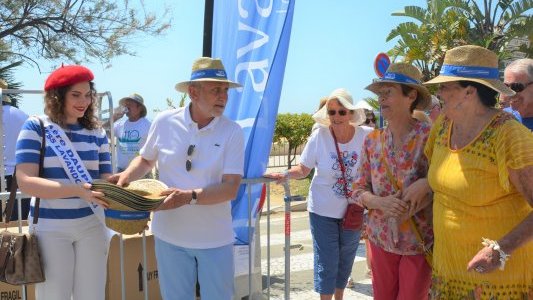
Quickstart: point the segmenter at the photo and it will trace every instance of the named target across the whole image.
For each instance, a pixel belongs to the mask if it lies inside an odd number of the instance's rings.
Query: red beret
[[[70,65],[68,66],[62,66],[56,70],[51,73],[48,77],[45,83],[44,90],[46,91],[57,88],[72,85],[77,83],[86,81],[90,81],[94,79],[94,75],[88,68],[78,65]]]

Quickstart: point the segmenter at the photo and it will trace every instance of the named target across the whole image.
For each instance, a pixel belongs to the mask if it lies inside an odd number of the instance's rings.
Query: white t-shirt
[[[28,119],[28,115],[21,110],[9,105],[3,105],[2,125],[4,137],[4,159],[5,175],[12,175],[14,171],[15,163],[15,152],[17,140],[19,134],[24,123]]]
[[[314,176],[312,180],[308,198],[308,210],[318,215],[328,217],[340,219],[344,216],[348,202],[346,198],[343,186],[339,181],[343,178],[341,169],[339,166],[338,157],[333,137],[328,127],[320,127],[312,133],[312,134],[302,153],[300,163],[309,168],[315,168]],[[360,160],[361,151],[365,137],[373,129],[366,127],[357,127],[352,139],[346,144],[339,144],[339,149],[342,155],[345,166],[346,180],[349,182],[353,182]],[[352,192],[352,184],[348,184],[348,191]]]
[[[139,155],[139,152],[146,140],[151,123],[145,118],[141,118],[133,123],[126,118],[114,124],[114,134],[117,140],[116,152],[117,154],[117,168],[122,169],[122,170],[127,168],[132,159]]]
[[[211,123],[201,129],[192,121],[188,107],[163,112],[158,115],[153,122],[148,135],[147,141],[140,153],[146,160],[157,160],[159,171],[159,179],[171,187],[187,190],[198,188],[203,188],[221,183],[223,174],[234,174],[243,175],[244,161],[244,136],[241,127],[236,123],[223,116],[215,118]],[[152,223],[152,231],[157,238],[180,247],[202,249],[214,248],[234,243],[230,201],[211,205],[187,205],[174,209],[155,212]],[[189,157],[192,163],[191,171],[186,171],[186,162]],[[188,157],[187,152],[190,145],[195,145],[192,155]]]

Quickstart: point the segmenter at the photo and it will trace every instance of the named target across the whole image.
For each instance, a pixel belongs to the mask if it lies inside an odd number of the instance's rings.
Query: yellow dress
[[[433,216],[434,235],[433,282],[431,291],[432,299],[533,299],[533,242],[528,243],[513,252],[506,264],[504,271],[497,270],[484,274],[466,270],[468,262],[483,248],[481,242],[483,237],[498,241],[533,211],[531,206],[509,181],[508,168],[517,169],[533,165],[533,134],[509,115],[503,112],[497,114],[473,141],[461,149],[451,150],[449,146],[449,140],[452,121],[442,116],[437,121],[432,129],[425,151],[430,163],[428,179],[434,193]]]

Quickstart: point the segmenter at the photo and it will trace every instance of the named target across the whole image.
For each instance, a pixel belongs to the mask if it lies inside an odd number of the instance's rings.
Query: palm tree
[[[466,44],[465,40],[468,32],[468,20],[457,10],[449,10],[452,0],[427,0],[427,8],[415,6],[407,6],[401,11],[392,13],[393,16],[399,16],[413,18],[416,22],[410,21],[401,23],[394,29],[389,34],[385,40],[388,41],[399,38],[396,46],[388,52],[395,61],[398,57],[402,57],[404,61],[409,62],[418,67],[422,71],[424,81],[434,77],[439,73],[446,50],[461,44]]]
[[[513,52],[520,51],[527,57],[533,57],[533,16],[526,13],[533,8],[533,0],[501,0],[497,1],[489,0],[483,0],[483,4],[482,8],[478,3],[481,1],[465,0],[454,0],[450,2],[450,7],[454,10],[463,14],[468,19],[471,26],[469,33],[469,43],[482,46],[499,54],[500,60],[511,58]],[[529,41],[529,43],[523,43],[516,49],[511,46],[510,42],[518,38]]]
[[[378,100],[378,98],[374,96],[375,97],[367,97],[363,98],[363,101],[365,101],[372,107],[373,111],[379,111],[380,107]]]
[[[406,6],[403,11],[392,13],[393,16],[409,17],[416,20],[402,23],[392,30],[387,38],[387,42],[398,37],[398,42],[388,53],[394,58],[401,57],[407,62],[411,62],[422,71],[423,79],[427,80],[438,75],[446,50],[465,44],[473,44],[485,47],[497,53],[502,62],[514,55],[524,57],[533,57],[533,16],[526,14],[533,6],[533,0],[483,0],[483,6],[480,7],[481,0],[427,0],[427,8],[415,6]],[[511,41],[521,40],[529,41],[521,43],[517,46],[513,46]]]
[[[6,65],[0,64],[0,78],[6,81],[9,89],[19,89],[23,86],[21,83],[16,81],[13,72],[15,68],[22,64],[22,61],[18,61],[16,62],[10,63]],[[18,103],[21,98],[19,94],[11,94],[6,96],[10,98],[12,106],[18,107]],[[0,61],[4,61],[1,57]]]

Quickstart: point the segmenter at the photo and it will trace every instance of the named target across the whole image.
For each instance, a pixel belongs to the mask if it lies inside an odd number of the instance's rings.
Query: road
[[[313,288],[313,256],[312,241],[309,226],[308,213],[304,211],[302,212],[292,212],[291,217],[291,252],[290,299],[318,299],[318,295]],[[284,245],[285,241],[284,228],[284,212],[271,213],[270,229],[271,233],[270,238],[271,254],[270,269],[271,276],[270,281],[270,299],[284,299],[284,290],[285,286],[284,273],[285,268],[284,261]],[[354,299],[372,299],[372,292],[371,281],[367,276],[366,258],[364,244],[362,241],[358,248],[357,254],[352,271],[352,275],[356,283],[354,287],[345,290],[345,299],[349,300]],[[260,221],[262,266],[263,280],[263,291],[264,299],[267,299],[267,281],[266,277],[267,271],[267,220],[266,216],[262,216]]]

